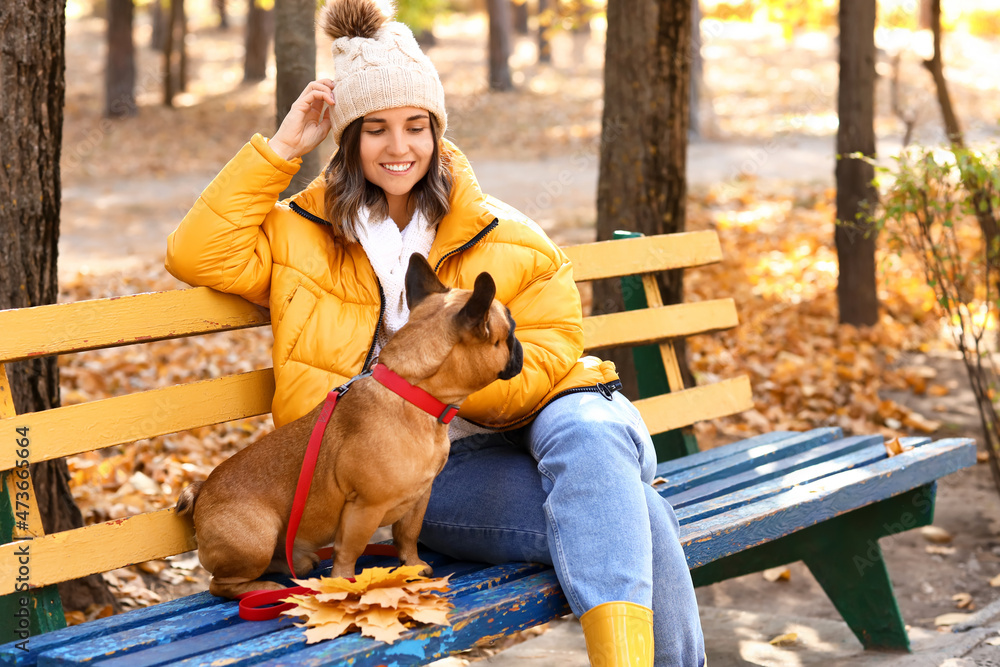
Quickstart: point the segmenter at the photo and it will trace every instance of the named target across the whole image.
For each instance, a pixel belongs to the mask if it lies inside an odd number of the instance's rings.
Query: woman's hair
[[[326,185],[324,200],[326,215],[335,239],[358,242],[356,227],[360,220],[359,211],[363,206],[368,208],[371,220],[376,221],[389,217],[387,200],[382,189],[365,179],[360,158],[361,130],[364,118],[358,118],[344,129],[338,150],[333,155],[325,171]],[[433,148],[429,168],[425,176],[416,183],[410,193],[415,199],[416,206],[431,226],[435,227],[448,212],[453,180],[447,156],[440,153],[438,141],[438,124],[434,115],[429,114]]]

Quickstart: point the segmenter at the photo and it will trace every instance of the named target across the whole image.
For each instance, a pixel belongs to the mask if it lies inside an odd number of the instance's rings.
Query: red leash
[[[460,408],[456,405],[444,404],[425,391],[411,384],[382,364],[376,364],[372,370],[355,376],[344,384],[328,393],[307,445],[294,497],[286,534],[286,560],[293,578],[297,577],[292,560],[295,537],[305,508],[325,431],[339,398],[349,390],[352,383],[370,376],[409,402],[435,417],[439,423],[448,424],[455,416]],[[245,620],[268,620],[277,618],[281,611],[295,607],[293,603],[275,604],[291,595],[317,592],[306,587],[298,586],[277,590],[266,590],[252,591],[239,595],[239,616]],[[367,545],[363,555],[384,555],[399,556],[392,545]],[[316,553],[323,559],[332,557],[332,548],[326,547]]]

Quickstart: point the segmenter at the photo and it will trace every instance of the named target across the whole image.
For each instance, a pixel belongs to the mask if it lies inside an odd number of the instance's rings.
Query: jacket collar
[[[450,164],[453,180],[449,212],[441,221],[432,247],[428,257],[430,264],[435,267],[442,258],[461,247],[491,224],[496,217],[487,207],[486,200],[466,156],[450,141],[444,138],[441,142],[441,158]],[[303,190],[292,197],[290,201],[315,217],[325,220],[324,190],[326,177],[321,173]]]

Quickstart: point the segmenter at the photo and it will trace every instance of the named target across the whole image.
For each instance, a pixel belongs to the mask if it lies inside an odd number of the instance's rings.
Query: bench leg
[[[42,588],[0,596],[0,619],[4,619],[0,626],[0,644],[12,641],[24,641],[26,631],[32,636],[65,627],[66,623],[60,597],[56,586],[52,585]],[[12,491],[7,478],[13,473],[0,473],[0,543],[8,543],[12,541],[15,527],[15,504],[12,500]],[[15,587],[23,566],[30,574],[30,556],[25,558],[28,562],[25,566],[20,563],[21,558],[15,555],[10,569],[15,578]],[[21,543],[30,555],[30,539]]]
[[[829,544],[827,552],[803,559],[805,563],[856,636],[866,649],[876,648],[909,651],[909,641],[879,544],[865,535],[864,539],[842,534],[843,541],[834,546]]]
[[[883,537],[930,524],[933,520],[936,484],[932,483],[823,521],[799,531],[697,567],[691,572],[696,587],[802,560],[810,569],[848,625],[866,649],[909,650],[908,638],[878,540]]]

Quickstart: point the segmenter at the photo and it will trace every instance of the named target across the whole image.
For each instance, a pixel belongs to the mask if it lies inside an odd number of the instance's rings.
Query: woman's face
[[[370,113],[363,118],[360,142],[360,156],[365,179],[383,189],[388,199],[408,195],[414,186],[428,171],[434,147],[429,113],[425,110],[412,107],[402,107]]]

